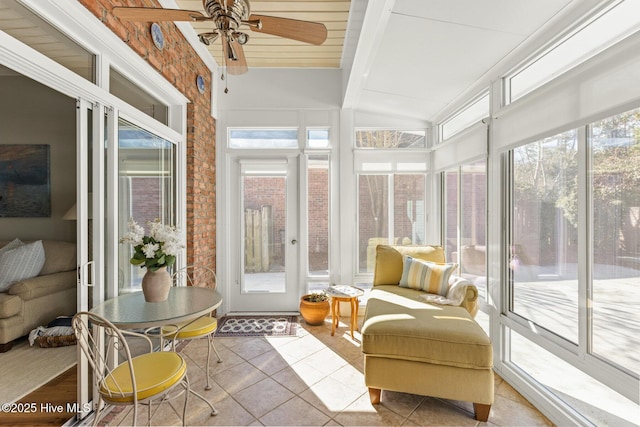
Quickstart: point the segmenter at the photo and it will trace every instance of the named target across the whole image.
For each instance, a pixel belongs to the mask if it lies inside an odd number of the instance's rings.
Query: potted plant
[[[130,260],[131,265],[139,265],[147,270],[142,281],[142,288],[146,302],[159,302],[167,299],[171,285],[171,277],[166,269],[174,264],[179,250],[184,247],[180,233],[174,226],[166,225],[157,220],[148,223],[150,231],[149,235],[144,235],[144,229],[131,218],[128,225],[130,230],[120,239],[120,243],[127,243],[133,245],[134,253]]]
[[[330,309],[329,302],[329,296],[323,291],[319,292],[306,294],[301,297],[300,304],[300,311],[301,315],[307,324],[312,325],[319,325],[323,324],[325,319],[329,313]]]

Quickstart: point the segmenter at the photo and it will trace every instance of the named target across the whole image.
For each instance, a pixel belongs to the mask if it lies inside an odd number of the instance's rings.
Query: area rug
[[[270,336],[295,336],[297,332],[297,316],[293,315],[254,315],[248,316],[245,315],[241,316],[224,316],[218,322],[218,327],[216,333],[216,337],[241,337]]]
[[[22,337],[10,351],[0,354],[0,380],[2,385],[0,389],[0,403],[7,403],[14,402],[45,384],[74,365],[77,359],[77,345],[49,348],[31,347],[26,339]]]

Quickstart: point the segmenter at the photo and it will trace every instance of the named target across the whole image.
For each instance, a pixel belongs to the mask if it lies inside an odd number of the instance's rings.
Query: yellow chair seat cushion
[[[134,373],[137,387],[138,401],[157,395],[170,388],[182,380],[186,372],[187,366],[181,355],[169,351],[144,354],[131,359],[134,369]],[[129,364],[125,362],[121,364],[113,371],[111,376],[106,378],[101,387],[100,392],[107,401],[126,403],[134,400]]]
[[[217,319],[209,316],[204,316],[194,321],[178,324],[179,332],[174,335],[168,335],[167,338],[174,339],[186,339],[204,336],[214,332],[217,327]],[[163,334],[169,334],[175,330],[175,326],[166,326],[162,328]]]

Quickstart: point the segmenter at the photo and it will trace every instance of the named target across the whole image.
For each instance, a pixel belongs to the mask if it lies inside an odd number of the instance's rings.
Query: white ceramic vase
[[[155,271],[147,270],[142,280],[142,289],[146,302],[158,302],[165,301],[168,297],[171,285],[171,277],[166,267],[162,267]]]

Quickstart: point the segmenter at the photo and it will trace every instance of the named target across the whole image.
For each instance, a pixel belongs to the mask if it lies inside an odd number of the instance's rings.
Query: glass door
[[[76,187],[77,247],[77,311],[87,311],[104,300],[104,262],[105,257],[104,244],[104,181],[103,177],[105,169],[104,143],[106,139],[105,112],[102,106],[92,104],[84,100],[79,100],[77,112],[77,151],[76,159],[77,181]],[[93,410],[90,403],[93,393],[89,363],[78,346],[78,402],[76,409],[78,418],[83,419]]]
[[[117,190],[117,213],[113,216],[117,218],[116,241],[128,231],[128,221],[132,219],[145,229],[145,233],[149,233],[149,222],[159,220],[164,224],[174,225],[176,220],[176,145],[142,127],[122,118],[118,118],[117,127],[118,140],[117,145],[117,182],[114,186]],[[133,254],[132,245],[117,245],[118,287],[118,294],[140,291],[142,278],[146,270],[133,265],[129,261]]]
[[[235,182],[238,187],[237,211],[233,221],[237,245],[234,252],[238,254],[235,285],[231,291],[230,312],[282,312],[297,311],[299,291],[298,269],[298,188],[297,157],[274,160],[239,160],[236,164]]]

